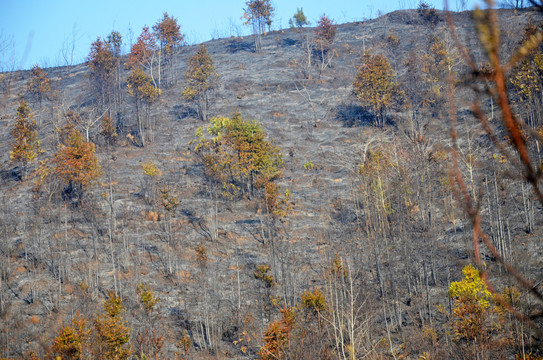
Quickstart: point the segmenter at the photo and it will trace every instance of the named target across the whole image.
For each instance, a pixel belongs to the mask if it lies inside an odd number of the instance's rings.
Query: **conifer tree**
[[[126,321],[122,318],[122,313],[124,309],[121,298],[112,291],[109,291],[104,306],[104,314],[100,315],[95,321],[95,345],[98,359],[113,359],[118,360],[129,359],[132,353],[130,342],[130,335],[131,329],[127,326]]]
[[[122,83],[121,76],[122,70],[121,57],[122,37],[120,33],[116,31],[112,31],[107,37],[107,43],[114,59],[115,67],[112,76],[114,79],[112,89],[112,94],[113,102],[111,107],[108,112],[114,126],[121,132],[123,128],[123,106],[122,106],[124,95],[123,97],[124,92],[122,88]]]
[[[23,168],[23,175],[28,163],[34,161],[41,150],[40,142],[38,138],[37,124],[32,115],[31,110],[27,103],[23,100],[17,109],[17,115],[14,126],[11,130],[11,134],[14,139],[14,143],[11,144],[10,159],[11,161],[20,163]]]
[[[310,25],[310,23],[307,19],[303,11],[303,8],[298,8],[297,11],[289,21],[289,24],[291,28],[298,27],[296,28],[300,28],[306,25]]]
[[[88,320],[86,317],[79,313],[77,313],[75,317],[71,320],[71,325],[61,327],[56,338],[54,338],[52,348],[55,354],[57,354],[64,359],[81,359],[88,355],[84,351],[89,347],[89,343],[91,331],[89,327]]]

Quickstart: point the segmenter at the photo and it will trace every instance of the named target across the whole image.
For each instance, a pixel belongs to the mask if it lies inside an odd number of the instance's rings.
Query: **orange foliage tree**
[[[331,56],[329,52],[336,35],[336,25],[333,19],[328,18],[324,13],[320,18],[314,30],[314,41],[317,47],[317,53],[320,58],[321,62],[321,68],[323,69],[329,64],[331,60]]]
[[[314,31],[315,37],[315,42],[326,49],[332,44],[335,38],[336,34],[336,26],[333,19],[328,18],[324,13],[320,18]]]
[[[155,32],[157,37],[160,42],[161,47],[167,54],[171,54],[176,46],[183,43],[185,35],[180,32],[180,26],[177,22],[177,18],[170,16],[165,12],[161,21],[152,27]]]
[[[243,17],[246,19],[245,25],[252,26],[255,37],[255,48],[256,52],[262,52],[262,35],[264,34],[266,27],[271,28],[273,14],[274,10],[270,0],[250,0],[246,2],[246,6]]]
[[[98,103],[100,108],[102,109],[108,106],[110,102],[110,97],[112,93],[114,81],[114,74],[116,67],[116,58],[111,46],[108,42],[98,37],[96,41],[92,43],[90,52],[87,59],[90,72],[90,76],[98,96]]]
[[[161,87],[161,71],[162,59],[164,59],[168,70],[166,80],[167,86],[174,82],[173,65],[173,54],[176,47],[183,45],[184,41],[185,35],[180,32],[180,26],[175,17],[169,15],[165,12],[162,19],[152,27],[154,32],[160,44],[159,59],[159,67],[158,86]]]
[[[283,359],[289,358],[285,355],[289,352],[292,331],[296,321],[296,312],[291,307],[286,307],[280,310],[282,318],[269,324],[267,329],[264,334],[263,345],[259,350],[260,360]]]
[[[154,84],[153,69],[154,56],[156,48],[156,39],[154,34],[150,32],[148,27],[144,26],[142,32],[136,42],[132,47],[130,52],[128,56],[128,60],[125,65],[130,69],[141,68],[147,69],[150,71],[152,80]]]
[[[54,166],[53,173],[57,176],[71,189],[81,192],[97,179],[101,174],[100,166],[95,153],[95,147],[94,143],[85,141],[84,137],[80,131],[70,126],[68,132],[68,136],[65,144],[61,144],[58,149],[52,160]]]

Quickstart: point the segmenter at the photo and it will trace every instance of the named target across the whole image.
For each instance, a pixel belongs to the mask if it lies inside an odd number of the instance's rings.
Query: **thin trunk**
[[[159,50],[158,55],[158,88],[161,88],[161,76],[162,58],[162,50]]]

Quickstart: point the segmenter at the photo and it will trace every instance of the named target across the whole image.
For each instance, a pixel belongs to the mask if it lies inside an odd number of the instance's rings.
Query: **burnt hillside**
[[[272,322],[281,318],[280,308],[299,307],[287,358],[470,358],[471,342],[455,339],[449,285],[462,278],[462,267],[473,262],[472,227],[450,189],[450,122],[446,76],[438,72],[431,84],[424,72],[437,40],[452,58],[462,172],[480,205],[484,228],[507,260],[517,264],[529,279],[542,278],[542,208],[530,190],[501,159],[473,115],[471,104],[476,95],[470,88],[468,67],[458,52],[443,12],[431,23],[420,11],[396,11],[370,21],[339,25],[325,65],[315,52],[303,49],[313,38],[313,28],[280,30],[264,34],[261,53],[254,52],[254,37],[218,39],[205,43],[220,77],[220,87],[211,94],[210,117],[240,113],[243,119],[259,121],[270,142],[281,150],[284,168],[276,182],[280,192],[291,191],[290,210],[280,215],[268,213],[261,190],[250,196],[228,196],[209,178],[193,141],[198,128],[209,125],[198,119],[194,104],[181,98],[187,61],[197,51],[197,45],[177,48],[172,67],[175,80],[149,108],[146,146],[137,143],[136,106],[126,87],[129,70],[120,71],[122,101],[116,122],[119,137],[111,147],[102,139],[99,121],[87,128],[102,167],[102,176],[76,200],[66,194],[66,186],[53,179],[41,193],[35,192],[37,162],[30,163],[26,172],[8,159],[13,142],[10,132],[21,99],[27,99],[37,121],[42,150],[37,160],[51,159],[57,150],[67,111],[76,111],[85,119],[98,119],[97,97],[90,80],[88,64],[46,69],[55,96],[40,102],[27,92],[28,71],[11,73],[9,90],[0,95],[0,188],[0,358],[28,358],[30,352],[44,358],[52,355],[53,337],[79,312],[91,320],[101,312],[110,290],[121,296],[134,357],[145,351],[150,357],[152,346],[141,339],[163,338],[163,346],[154,348],[158,358],[170,359],[183,351],[177,341],[187,336],[191,358],[258,358],[265,331]],[[388,56],[400,91],[387,112],[385,126],[377,126],[372,110],[355,99],[352,84],[364,52]],[[484,342],[484,358],[514,358],[516,353],[541,351],[538,339],[517,329],[521,324],[512,320],[490,335],[509,340]],[[537,11],[499,10],[503,54],[507,59],[520,42],[526,24],[542,21]],[[469,12],[451,14],[461,41],[479,62],[485,61]],[[483,248],[484,259],[500,289],[510,284],[496,258]],[[146,313],[136,286],[145,283],[160,299],[154,311]],[[318,289],[328,305],[314,314],[302,298]],[[541,310],[526,293],[519,289],[519,308],[526,312]],[[179,201],[174,211],[168,211],[163,204],[165,193]],[[141,165],[153,163],[160,171],[154,176],[145,175]],[[522,117],[527,108],[517,94],[510,95]],[[482,95],[483,111],[493,112],[495,104]],[[540,158],[539,147],[532,148],[533,156]],[[425,91],[432,94],[431,101],[425,102]]]

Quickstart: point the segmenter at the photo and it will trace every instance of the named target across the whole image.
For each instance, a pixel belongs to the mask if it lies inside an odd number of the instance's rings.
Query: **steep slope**
[[[14,73],[12,90],[1,99],[0,148],[2,167],[0,312],[2,316],[0,355],[18,357],[30,350],[43,354],[61,325],[77,311],[87,314],[99,313],[105,293],[113,288],[123,297],[127,311],[125,317],[134,330],[133,338],[147,326],[159,331],[166,338],[162,358],[173,358],[177,341],[187,330],[199,359],[214,353],[217,358],[255,358],[267,324],[276,317],[279,305],[296,306],[303,292],[318,287],[331,292],[332,264],[342,264],[356,289],[349,295],[360,313],[355,320],[361,327],[358,352],[372,354],[403,351],[421,355],[426,345],[419,329],[430,323],[445,324],[448,317],[435,308],[451,306],[446,292],[452,279],[459,279],[461,267],[470,261],[470,229],[444,183],[447,176],[448,125],[444,100],[432,109],[421,111],[420,138],[412,139],[410,129],[415,122],[407,106],[400,101],[389,113],[389,123],[383,128],[375,127],[371,115],[352,96],[352,83],[364,50],[388,55],[403,87],[409,75],[405,64],[411,50],[421,59],[428,51],[430,35],[435,35],[453,48],[443,14],[436,26],[430,26],[417,11],[400,11],[366,22],[339,25],[333,48],[332,66],[320,68],[317,58],[308,73],[304,44],[312,35],[312,29],[274,31],[263,36],[263,53],[253,53],[253,37],[214,40],[206,43],[221,78],[221,87],[213,94],[211,114],[227,116],[239,111],[244,118],[259,120],[271,141],[283,151],[285,169],[279,185],[293,193],[293,212],[286,217],[270,219],[260,198],[227,199],[215,196],[192,144],[197,128],[206,125],[195,117],[194,106],[181,98],[186,60],[196,51],[196,45],[181,48],[173,65],[178,81],[165,90],[151,109],[152,139],[146,147],[135,147],[126,135],[135,134],[135,108],[130,97],[124,92],[123,134],[117,145],[110,151],[100,139],[98,126],[92,127],[91,138],[96,141],[104,173],[100,183],[86,193],[84,203],[74,207],[59,195],[34,199],[32,179],[17,181],[17,170],[9,163],[10,129],[20,97],[28,97],[39,121],[45,159],[55,152],[63,113],[72,107],[91,117],[92,100],[87,65],[46,69],[58,96],[40,105],[26,94],[27,71]],[[509,231],[509,242],[523,242],[541,260],[541,247],[530,245],[541,232],[540,207],[532,205],[535,226],[527,236],[520,207],[525,200],[512,183],[498,184],[511,190],[502,208],[509,218],[506,228],[494,229],[490,214],[490,232]],[[534,12],[501,11],[500,16],[509,45],[517,43],[521,35],[518,29],[539,16]],[[152,323],[144,316],[135,291],[137,283],[146,283],[160,298],[160,313]],[[478,54],[469,12],[452,14],[461,39]],[[467,108],[474,94],[460,86],[456,97],[462,124],[473,121]],[[161,207],[160,189],[168,189],[180,202],[173,217]],[[275,284],[269,287],[254,275],[259,265],[269,265]],[[488,158],[485,139],[475,130],[474,139],[481,165]],[[153,162],[162,173],[154,178],[143,175],[141,164]],[[448,340],[444,327],[436,325],[442,350]],[[371,170],[368,164],[382,154],[387,161]],[[395,48],[386,44],[391,34],[400,40]],[[459,60],[455,69],[460,75],[466,70]],[[378,345],[388,332],[389,346]],[[482,178],[487,165],[482,165],[478,176]],[[490,195],[485,210],[493,205]]]

